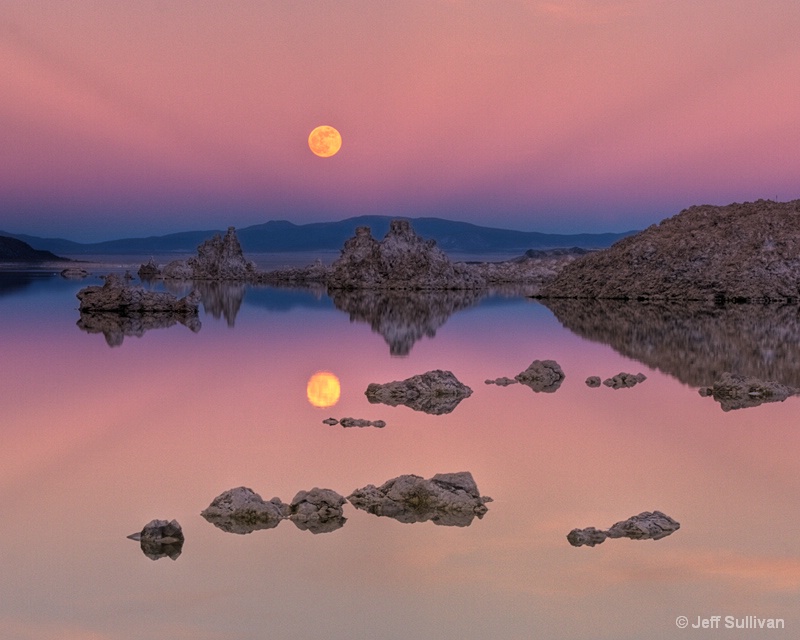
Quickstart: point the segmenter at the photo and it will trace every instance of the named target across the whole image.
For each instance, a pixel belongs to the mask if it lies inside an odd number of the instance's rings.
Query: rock
[[[507,386],[518,383],[518,380],[507,377],[500,377],[495,379],[489,379],[485,380],[485,384],[490,385]]]
[[[369,427],[382,428],[386,426],[386,423],[382,420],[372,421],[364,419],[359,419],[348,417],[344,417],[338,422],[341,426],[346,428],[353,427]]]
[[[528,386],[536,392],[543,392],[550,393],[555,392],[559,388],[565,377],[565,375],[559,364],[553,360],[534,360],[526,369],[515,376],[515,379],[522,384]]]
[[[464,265],[452,263],[444,252],[438,248],[433,240],[424,240],[415,234],[408,220],[393,220],[384,239],[379,242],[372,237],[369,227],[358,227],[353,238],[346,241],[339,258],[333,263],[327,282],[329,289],[387,289],[420,290],[476,289],[484,288],[486,284],[482,278]]]
[[[282,284],[288,284],[325,283],[331,272],[331,267],[323,264],[318,258],[315,262],[304,267],[287,267],[280,269],[259,273],[257,280],[260,282]]]
[[[355,507],[375,515],[390,517],[404,523],[424,522],[429,520],[439,525],[452,526],[469,526],[475,517],[482,518],[487,511],[486,503],[492,499],[480,496],[476,483],[469,472],[438,474],[429,479],[414,475],[402,475],[386,482],[378,488],[371,484],[356,490],[346,499]]]
[[[190,258],[186,261],[172,261],[163,269],[162,276],[166,279],[184,279],[222,281],[249,281],[257,278],[259,273],[254,263],[245,258],[234,227],[229,227],[225,235],[217,235],[199,245],[197,251],[197,256]]]
[[[467,263],[468,267],[489,285],[516,284],[524,284],[529,285],[527,295],[537,295],[543,285],[549,282],[568,264],[578,258],[588,254],[588,250],[573,247],[568,249],[534,250],[529,250],[522,256],[505,261],[497,262]]]
[[[601,531],[593,527],[582,529],[574,529],[566,536],[571,546],[594,546],[603,542],[608,538],[618,538],[625,537],[637,540],[650,539],[657,540],[672,534],[680,528],[680,524],[675,520],[659,511],[643,512],[624,521],[618,522],[605,531]]]
[[[85,313],[110,312],[123,315],[155,313],[166,313],[181,316],[196,316],[198,312],[199,298],[196,294],[192,293],[180,300],[170,293],[149,291],[139,286],[131,286],[116,274],[106,276],[103,286],[91,286],[81,289],[76,295],[80,301],[79,310]]]
[[[720,403],[722,410],[726,411],[757,406],[769,402],[781,402],[791,396],[800,393],[800,389],[792,387],[773,381],[765,381],[752,377],[746,377],[728,372],[724,372],[714,383],[712,387],[700,388],[700,395],[705,397],[710,396]]]
[[[365,394],[370,403],[380,403],[392,406],[404,405],[414,410],[436,415],[440,415],[452,412],[461,401],[472,394],[472,389],[461,383],[451,371],[434,370],[399,381],[395,381],[383,384],[373,383],[369,384]]]
[[[337,419],[331,417],[324,420],[322,422],[327,425],[334,426],[340,423]]]
[[[603,381],[603,385],[604,385],[613,389],[630,388],[646,380],[646,376],[642,373],[634,374],[623,372],[620,373]]]
[[[180,524],[175,520],[170,521],[162,520],[152,520],[138,533],[132,534],[127,538],[139,541],[142,552],[153,561],[163,557],[168,557],[173,560],[180,556],[184,542],[184,536]]]
[[[70,279],[81,279],[85,278],[89,276],[89,272],[85,269],[74,267],[69,267],[71,268],[66,268],[61,271],[60,274],[63,278]]]
[[[260,495],[246,487],[239,487],[224,492],[215,498],[211,503],[201,514],[205,519],[224,531],[239,534],[247,534],[257,530],[274,528],[286,517],[290,515],[290,506],[283,503],[278,498],[274,498],[268,502],[263,500]]]
[[[585,383],[588,387],[592,388],[596,388],[601,385],[601,381],[600,377],[596,376],[591,376],[586,379]]]
[[[708,205],[694,206],[635,235],[619,241],[611,247],[580,258],[565,266],[558,275],[541,289],[541,297],[644,299],[650,300],[661,299],[735,301],[793,301],[799,298],[800,262],[800,200],[781,203],[767,200],[734,204],[721,207]]]
[[[321,489],[316,487],[311,490],[298,492],[289,505],[290,518],[299,529],[309,531],[315,534],[332,532],[342,527],[347,520],[343,515],[343,505],[346,501],[344,497],[330,489]]]
[[[155,279],[161,277],[161,271],[155,262],[152,257],[148,262],[141,265],[137,273],[141,280],[146,281]]]

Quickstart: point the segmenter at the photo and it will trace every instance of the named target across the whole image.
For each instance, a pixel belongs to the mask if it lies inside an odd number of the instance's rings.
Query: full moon
[[[318,371],[308,380],[307,387],[307,396],[308,400],[313,406],[322,408],[334,406],[338,401],[341,393],[339,379],[333,374],[327,371]]]
[[[314,128],[309,135],[308,144],[311,151],[317,156],[326,158],[334,155],[340,150],[342,143],[342,139],[338,130],[331,126],[325,125]]]

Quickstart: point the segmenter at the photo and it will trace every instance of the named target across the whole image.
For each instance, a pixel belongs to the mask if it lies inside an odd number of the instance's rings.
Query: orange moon
[[[342,139],[338,130],[331,126],[325,125],[314,128],[309,135],[308,142],[309,148],[315,155],[325,158],[333,156],[340,150],[342,143]]]
[[[307,387],[307,396],[308,400],[313,406],[322,408],[334,406],[338,401],[341,392],[339,379],[333,374],[327,371],[318,371],[308,380]]]

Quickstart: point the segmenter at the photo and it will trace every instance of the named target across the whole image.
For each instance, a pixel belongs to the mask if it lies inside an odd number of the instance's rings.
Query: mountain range
[[[447,252],[460,253],[522,252],[532,249],[545,249],[575,247],[596,249],[608,247],[617,241],[636,232],[612,233],[553,234],[500,229],[430,217],[420,218],[407,218],[420,236],[436,240],[438,246]],[[373,237],[381,239],[388,230],[390,221],[398,216],[358,216],[335,222],[310,223],[299,225],[286,221],[272,221],[237,229],[237,235],[244,251],[253,253],[339,250],[359,226],[370,226]],[[223,230],[202,230],[173,233],[168,235],[118,239],[94,243],[80,243],[60,238],[46,238],[0,231],[1,235],[24,241],[36,249],[72,256],[94,254],[114,255],[135,254],[194,253],[198,245]]]

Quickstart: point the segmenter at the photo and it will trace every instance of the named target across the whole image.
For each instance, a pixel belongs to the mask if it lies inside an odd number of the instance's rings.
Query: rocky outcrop
[[[143,282],[159,278],[162,272],[152,257],[148,262],[141,265],[137,272],[137,274]]]
[[[365,394],[370,403],[379,403],[391,406],[404,405],[416,411],[420,411],[434,415],[440,415],[452,412],[461,401],[472,394],[472,389],[460,382],[451,371],[433,370],[423,374],[415,375],[407,379],[383,384],[373,383],[369,384]]]
[[[726,372],[710,387],[704,387],[699,390],[700,395],[706,397],[710,396],[719,403],[724,411],[753,407],[770,402],[782,402],[791,396],[800,393],[800,389],[792,387],[773,381],[767,381]]]
[[[269,501],[265,501],[251,489],[244,487],[239,487],[224,492],[215,498],[211,503],[201,514],[205,519],[224,531],[237,534],[248,534],[257,530],[274,528],[285,518],[290,515],[290,506],[285,504],[276,497]]]
[[[487,511],[486,503],[491,501],[491,498],[481,496],[470,472],[459,473],[437,474],[428,480],[416,475],[402,475],[386,482],[379,487],[371,485],[356,490],[346,499],[355,507],[376,515],[389,517],[404,523],[411,523],[431,521],[438,525],[453,526],[469,526],[475,517],[482,518]]]
[[[197,249],[197,255],[185,261],[173,261],[166,265],[162,272],[162,277],[166,279],[192,280],[231,281],[251,281],[258,278],[259,273],[255,264],[245,258],[240,244],[233,227],[229,227],[225,235],[217,235],[199,245]]]
[[[318,258],[314,263],[301,267],[287,267],[260,273],[257,277],[257,282],[266,283],[292,285],[314,283],[325,283],[330,275],[331,267],[324,264]]]
[[[168,521],[164,520],[152,520],[139,533],[131,534],[128,538],[140,542],[140,548],[147,557],[153,560],[165,557],[175,560],[181,555],[184,540],[184,536],[180,524],[175,520]]]
[[[603,542],[608,538],[619,538],[624,537],[636,540],[650,539],[657,540],[672,534],[680,528],[680,524],[672,518],[659,511],[641,513],[626,520],[614,524],[605,532],[592,527],[584,529],[574,529],[566,536],[571,546],[594,546]]]
[[[199,296],[193,293],[180,299],[169,293],[149,291],[139,286],[132,286],[116,274],[106,275],[103,286],[91,286],[81,289],[76,295],[80,301],[79,310],[84,313],[114,313],[122,315],[159,313],[173,314],[177,316],[196,316],[198,312]]]
[[[559,388],[565,377],[565,375],[559,364],[553,360],[534,360],[527,369],[514,376],[518,382],[527,386],[536,392],[543,392],[550,393],[555,392]]]
[[[603,381],[603,385],[604,385],[613,389],[630,388],[646,380],[646,377],[643,373],[633,374],[625,372],[620,372],[620,373]]]
[[[369,227],[358,227],[354,237],[346,241],[339,258],[333,263],[327,282],[329,289],[387,289],[420,290],[475,289],[485,288],[485,281],[465,265],[452,263],[444,252],[438,248],[433,240],[424,240],[415,233],[407,220],[393,220],[384,239],[379,242],[372,237]]]
[[[411,291],[364,289],[355,290],[331,289],[329,293],[335,307],[349,314],[351,322],[364,322],[369,324],[373,332],[380,334],[388,345],[391,355],[404,356],[409,354],[414,344],[423,337],[433,338],[440,327],[444,325],[452,314],[477,304],[487,292],[480,290]]]
[[[800,200],[782,203],[766,200],[723,206],[694,206],[614,245],[568,264],[541,292],[542,297],[748,301],[787,301],[800,299]]]
[[[330,418],[323,420],[323,423],[332,426],[339,425],[346,428],[356,427],[361,428],[365,427],[384,428],[386,425],[385,421],[381,420],[372,421],[365,419],[360,419],[348,417],[345,417],[340,420]]]
[[[61,277],[68,279],[72,279],[76,280],[83,279],[89,276],[89,272],[83,268],[73,267],[63,269],[60,273]]]
[[[346,522],[342,507],[346,501],[344,497],[330,489],[321,489],[316,487],[311,490],[298,492],[289,505],[289,518],[299,529],[309,531],[314,534],[327,533],[334,531],[342,527]]]

